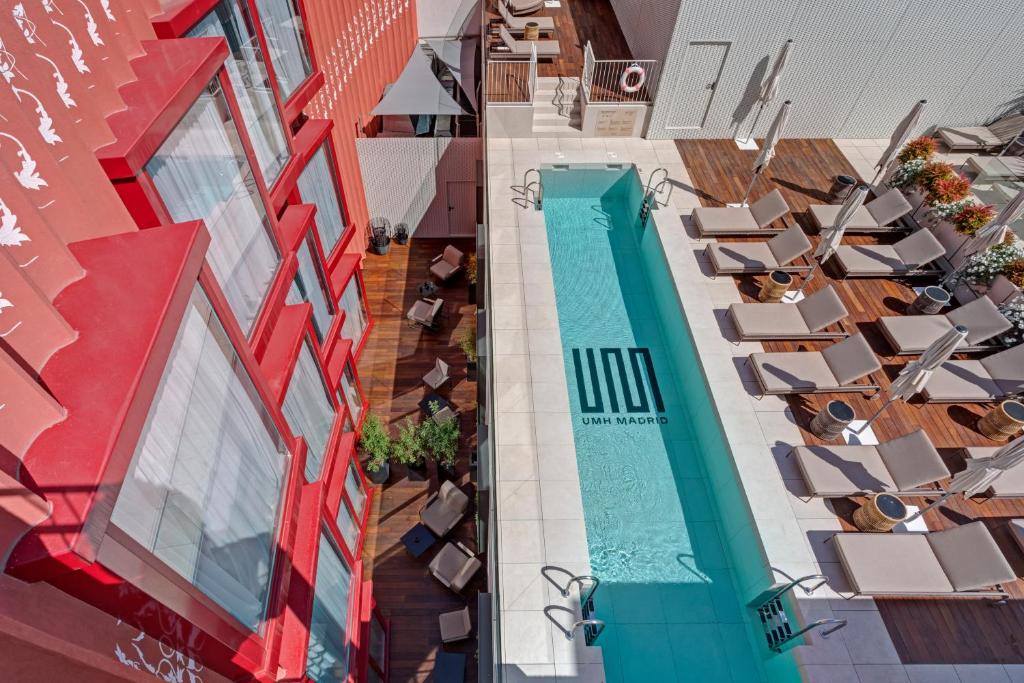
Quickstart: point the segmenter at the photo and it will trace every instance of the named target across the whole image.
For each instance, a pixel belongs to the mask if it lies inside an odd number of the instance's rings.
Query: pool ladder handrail
[[[589,603],[600,584],[600,580],[596,576],[588,575],[574,575],[566,584],[565,588],[560,588],[560,592],[563,598],[569,598],[571,591],[571,586],[575,583],[580,583],[580,603],[583,608]],[[591,588],[584,599],[583,584],[586,581],[592,582]]]
[[[595,627],[596,631],[593,635],[587,635],[587,644],[592,645],[606,628],[606,624],[603,620],[595,618],[584,618],[576,621],[573,625],[570,630],[565,633],[568,640],[573,640],[579,627],[582,626],[586,629],[587,625]]]
[[[653,198],[663,188],[665,184],[669,182],[669,174],[666,168],[660,167],[653,170],[650,175],[644,189],[644,196],[650,195]],[[657,185],[653,184],[655,175],[659,172],[664,173],[664,176]]]
[[[759,609],[798,586],[803,589],[806,595],[811,595],[819,588],[829,583],[829,577],[822,574],[812,574],[795,579],[773,593],[754,607],[755,610]],[[803,586],[803,582],[813,579],[820,579],[819,583],[810,588]]]
[[[544,188],[539,169],[535,168],[530,168],[524,173],[523,182],[523,195],[528,203],[531,188],[535,188],[533,193],[534,199],[533,203],[535,210],[542,210]],[[536,173],[538,178],[534,181],[527,181],[531,173]]]
[[[807,625],[798,631],[786,637],[770,649],[777,653],[781,653],[784,645],[813,630],[826,625],[835,624],[835,626],[824,631],[820,634],[823,639],[827,639],[832,634],[846,626],[848,622],[847,619],[826,618],[822,618]]]

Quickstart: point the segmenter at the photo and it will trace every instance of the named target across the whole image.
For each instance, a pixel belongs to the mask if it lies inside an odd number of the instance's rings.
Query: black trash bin
[[[843,203],[856,186],[857,182],[855,178],[847,175],[838,175],[833,182],[829,192],[830,200],[833,203]]]

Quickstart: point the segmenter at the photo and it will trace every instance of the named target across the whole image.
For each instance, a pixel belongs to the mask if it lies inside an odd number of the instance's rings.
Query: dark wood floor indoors
[[[428,279],[429,262],[445,248],[446,241],[413,239],[407,246],[393,245],[387,257],[368,255],[363,268],[367,299],[375,324],[359,361],[359,375],[373,411],[392,426],[393,434],[404,416],[423,417],[419,403],[427,396],[421,378],[432,368],[437,357],[451,364],[453,381],[439,393],[459,410],[462,438],[457,466],[458,484],[473,500],[475,496],[469,473],[469,452],[475,445],[476,383],[467,380],[466,361],[458,343],[465,330],[473,329],[475,305],[468,303],[468,290],[464,277],[441,289],[438,295],[445,300],[446,320],[437,332],[408,327],[405,313],[419,297],[417,287]],[[441,541],[419,558],[413,558],[400,542],[401,536],[418,523],[418,512],[427,498],[438,486],[435,468],[429,465],[430,477],[425,481],[410,480],[404,467],[392,464],[390,481],[377,489],[364,549],[366,576],[374,581],[374,596],[391,625],[390,680],[396,683],[429,680],[437,651],[441,648],[437,615],[469,605],[474,626],[474,639],[442,647],[448,651],[467,653],[466,681],[476,681],[476,595],[486,585],[482,569],[461,595],[456,595],[433,578],[426,566],[443,545]],[[445,540],[457,540],[476,552],[474,510],[472,504],[464,520]],[[467,254],[475,251],[471,240],[456,240],[451,243]]]
[[[1008,587],[1014,598],[1007,605],[993,606],[990,601],[959,599],[936,600],[885,599],[876,601],[903,663],[983,663],[1024,664],[1024,580]],[[857,175],[836,146],[829,140],[784,139],[779,145],[777,154],[751,196],[755,199],[778,187],[796,218],[809,235],[813,235],[807,209],[810,204],[823,203],[835,174]],[[816,277],[809,286],[810,293],[831,283],[850,312],[847,330],[862,332],[882,361],[884,370],[873,377],[885,390],[907,360],[893,357],[876,324],[878,317],[903,314],[915,294],[907,284],[881,279],[839,280],[826,263],[825,277]],[[917,397],[908,404],[895,402],[873,427],[882,441],[904,435],[922,426],[953,472],[965,468],[955,449],[969,445],[999,445],[976,431],[976,420],[991,406],[925,404]],[[708,207],[739,201],[748,183],[755,152],[739,150],[732,140],[676,141],[700,201]],[[933,531],[980,518],[987,524],[1018,576],[1024,576],[1024,556],[1008,534],[1007,519],[1024,516],[1024,499],[965,501],[957,495],[944,506],[926,513],[927,526]],[[852,404],[860,417],[873,414],[880,403],[857,394],[789,397],[789,403],[807,443],[822,443],[806,430],[813,415],[830,399],[840,398]],[[843,499],[831,501],[846,528],[853,529],[851,515],[864,499]],[[765,342],[767,351],[786,351],[823,348],[827,342]],[[745,300],[754,301],[758,288],[757,277],[737,278]],[[847,236],[843,243],[878,243],[878,237]],[[932,499],[907,499],[911,504],[922,505]]]

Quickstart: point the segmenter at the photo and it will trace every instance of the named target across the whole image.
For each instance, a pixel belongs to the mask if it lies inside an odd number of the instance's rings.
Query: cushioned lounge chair
[[[447,245],[443,252],[432,260],[429,270],[430,274],[439,279],[442,283],[447,281],[459,274],[463,269],[463,262],[464,254],[453,246]]]
[[[903,231],[905,227],[892,225],[895,221],[911,212],[913,208],[899,189],[893,189],[858,208],[846,229],[848,233],[867,233]],[[833,225],[842,205],[810,205],[809,209],[813,222],[819,230]]]
[[[833,287],[829,286],[794,304],[782,303],[734,303],[728,308],[729,315],[736,327],[742,340],[805,339],[828,339],[845,337],[849,334],[841,329],[830,331],[826,329],[848,316],[848,312]]]
[[[923,430],[919,430],[879,445],[801,445],[793,448],[791,455],[795,457],[812,497],[841,497],[884,492],[905,495],[918,495],[936,491],[927,485],[950,476],[950,472]]]
[[[1024,392],[1024,343],[978,360],[949,360],[934,371],[928,383],[921,393],[926,401],[947,403],[996,401]]]
[[[765,242],[715,243],[707,245],[705,252],[712,263],[717,274],[752,274],[765,273],[775,270],[783,270],[789,272],[805,272],[811,268],[807,265],[792,265],[792,262],[811,251],[812,245],[800,227],[796,225]]]
[[[941,274],[941,269],[926,267],[945,254],[945,247],[927,230],[920,230],[891,245],[840,245],[835,252],[835,261],[845,277],[910,277]]]
[[[987,492],[989,496],[996,498],[1017,498],[1024,497],[1024,466],[1017,466],[1003,472],[992,484]],[[992,457],[1000,447],[968,447],[961,449],[961,455],[967,460],[971,459]]]
[[[406,315],[410,325],[414,327],[418,325],[430,329],[435,329],[438,325],[443,313],[444,299],[433,299],[423,298],[415,302]]]
[[[975,597],[1007,598],[1001,584],[1016,580],[1016,575],[983,522],[975,522],[937,532],[881,534],[865,533],[837,533],[831,538],[855,594],[881,596]]]
[[[920,354],[933,342],[955,326],[961,325],[967,328],[968,334],[961,346],[957,348],[957,353],[973,353],[993,349],[993,345],[984,343],[1011,329],[1012,325],[1000,312],[988,297],[983,296],[946,314],[934,315],[885,316],[878,319],[879,328],[897,355],[907,355]]]
[[[506,2],[509,9],[515,15],[527,14],[536,11],[544,6],[544,0],[499,0],[502,2]]]
[[[541,32],[553,32],[555,29],[554,19],[551,17],[531,17],[525,18],[513,16],[506,4],[506,0],[498,0],[497,3],[499,13],[502,19],[511,32],[521,32],[525,30],[527,23],[536,23]]]
[[[777,188],[747,207],[700,207],[693,210],[693,217],[701,237],[718,236],[766,235],[779,234],[785,230],[785,226],[776,228],[769,227],[775,222],[783,217],[791,211]]]
[[[443,360],[436,358],[434,367],[427,374],[423,376],[422,381],[433,390],[437,390],[451,379],[450,374],[450,366]]]
[[[539,40],[535,41],[517,40],[504,25],[499,28],[499,34],[503,42],[510,50],[513,56],[528,57],[531,55],[531,44],[536,46],[537,55],[541,57],[557,57],[560,53],[560,45],[558,40]]]
[[[472,632],[472,627],[470,615],[468,606],[462,609],[439,614],[439,625],[442,643],[449,643],[461,641],[469,638]]]
[[[861,334],[855,334],[820,351],[777,352],[751,354],[749,359],[763,393],[767,395],[865,392],[880,389],[876,384],[861,384],[857,382],[880,370],[882,365]]]
[[[1013,112],[985,126],[952,128],[941,128],[935,133],[951,151],[962,150],[978,150],[995,149],[1007,144],[1024,131],[1024,112]]]
[[[990,177],[1007,179],[1024,178],[1024,157],[1014,156],[990,157],[971,157],[967,160],[966,164],[974,173]]]
[[[439,537],[443,537],[448,533],[459,523],[469,506],[469,497],[454,484],[450,481],[445,481],[436,492],[429,497],[420,512],[420,518],[423,524]]]
[[[457,542],[448,542],[429,563],[429,570],[440,582],[453,591],[457,593],[463,589],[473,576],[482,566],[480,560],[475,557],[472,552],[461,543]]]

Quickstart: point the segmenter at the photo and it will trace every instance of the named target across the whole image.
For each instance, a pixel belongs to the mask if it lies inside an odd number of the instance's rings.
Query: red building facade
[[[387,625],[374,610],[372,587],[361,575],[361,547],[372,494],[354,454],[365,407],[355,361],[374,323],[365,305],[360,267],[366,211],[353,141],[384,84],[395,77],[415,41],[415,8],[412,2],[328,0],[0,0],[0,350],[0,561],[0,658],[19,681],[75,670],[76,679],[266,680],[386,680]],[[45,616],[61,615],[66,622],[47,639]]]

